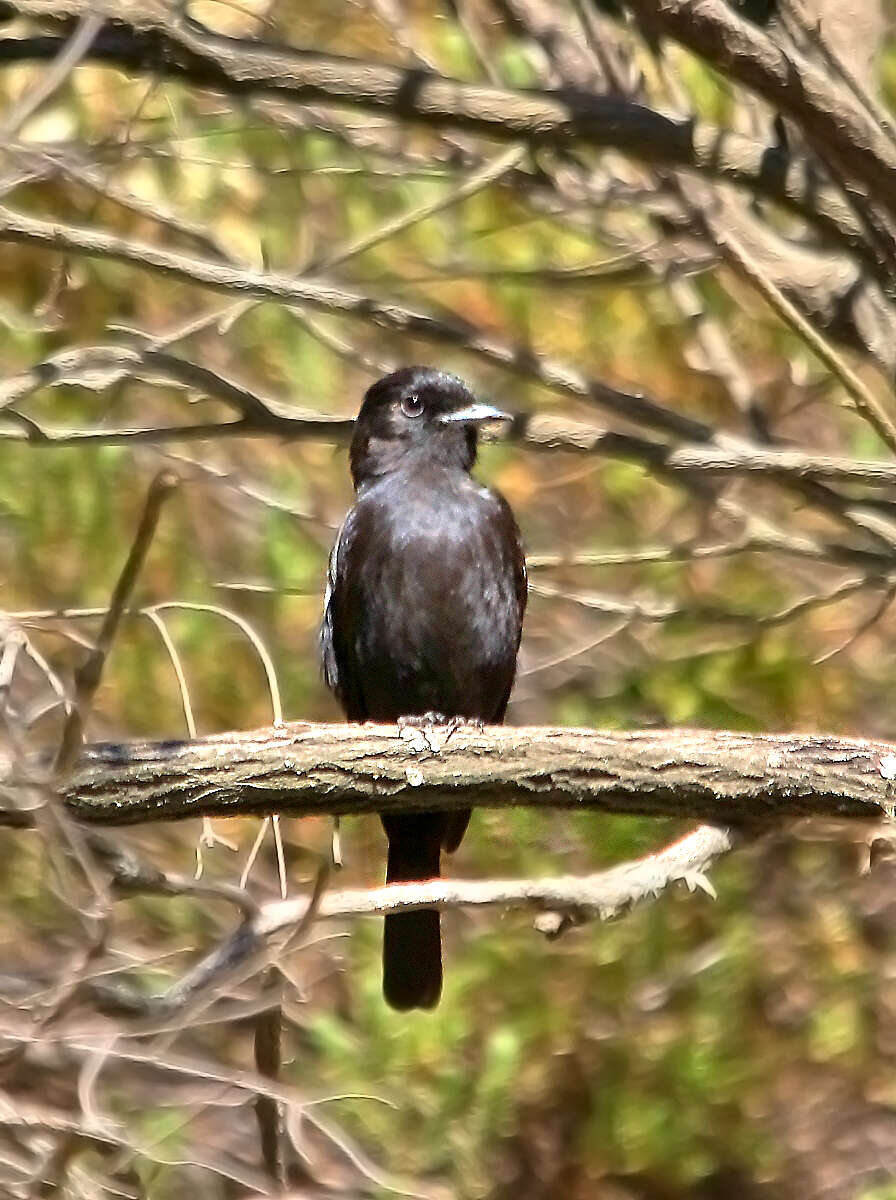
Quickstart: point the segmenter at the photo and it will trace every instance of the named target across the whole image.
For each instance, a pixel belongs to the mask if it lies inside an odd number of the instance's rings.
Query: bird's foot
[[[481,719],[447,715],[439,712],[431,711],[422,714],[409,715],[398,718],[399,736],[408,741],[413,751],[419,753],[428,748],[432,753],[438,753],[446,744],[457,729],[467,727],[482,730],[484,723]]]

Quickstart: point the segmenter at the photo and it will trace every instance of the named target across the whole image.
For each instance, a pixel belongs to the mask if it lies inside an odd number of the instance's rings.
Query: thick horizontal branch
[[[629,733],[542,727],[460,729],[436,752],[420,731],[386,726],[292,724],[187,741],[100,744],[87,748],[62,796],[73,815],[85,821],[111,825],[216,815],[239,816],[277,812],[293,816],[486,807],[590,808],[600,811],[697,818],[723,824],[808,815],[873,819],[890,810],[896,744],[826,735],[753,735],[724,731],[654,730]],[[12,766],[0,758],[0,790],[17,783]],[[0,813],[0,823],[23,824],[21,811]]]
[[[86,57],[132,71],[156,74],[236,95],[273,95],[299,103],[318,101],[376,112],[441,129],[464,130],[497,139],[552,146],[575,143],[619,150],[640,160],[698,171],[711,177],[728,180],[785,204],[849,242],[861,241],[861,233],[851,212],[832,187],[818,183],[818,167],[784,149],[690,119],[672,117],[627,100],[573,88],[517,91],[461,82],[432,72],[315,53],[281,45],[221,36],[189,18],[177,16],[166,3],[124,4],[107,0],[19,0],[14,7],[25,14],[58,18],[78,17],[88,10],[114,21],[95,38]],[[0,38],[0,63],[54,58],[65,41],[57,37]]]

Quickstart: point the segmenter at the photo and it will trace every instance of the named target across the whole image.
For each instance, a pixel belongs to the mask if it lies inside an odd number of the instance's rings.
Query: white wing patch
[[[339,675],[333,636],[333,623],[331,604],[337,577],[338,559],[341,544],[352,514],[351,509],[339,529],[329,557],[323,605],[323,611],[320,635],[321,662],[324,679],[328,687],[339,694]]]

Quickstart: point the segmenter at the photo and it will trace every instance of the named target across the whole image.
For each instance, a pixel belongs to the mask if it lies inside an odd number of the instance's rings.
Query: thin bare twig
[[[489,161],[439,198],[412,208],[343,246],[327,253],[307,265],[301,273],[306,276],[316,275],[333,269],[377,246],[383,242],[470,198],[501,178],[524,159],[527,151],[517,146]]]
[[[9,114],[6,120],[0,128],[0,142],[8,147],[31,116],[61,87],[80,61],[86,56],[103,25],[103,18],[87,11],[79,17],[77,25],[70,37],[64,42],[55,60],[41,76],[37,84],[29,87]]]
[[[269,1004],[255,1017],[254,1044],[255,1067],[259,1074],[274,1081],[279,1079],[282,1059],[282,1012],[281,1001],[282,981],[275,971],[269,968],[264,973],[263,989]],[[287,1186],[286,1166],[283,1153],[282,1118],[280,1105],[276,1099],[264,1094],[257,1094],[254,1104],[262,1161],[271,1180],[281,1190]]]
[[[53,777],[57,784],[69,773],[83,743],[83,732],[95,692],[100,682],[104,666],[155,533],[162,506],[177,485],[177,477],[171,471],[162,471],[152,482],[130,552],[115,586],[93,649],[75,674],[75,693],[73,707],[67,719],[53,766]]]
[[[888,448],[896,454],[896,423],[877,398],[861,379],[843,360],[828,340],[811,323],[766,275],[737,238],[719,222],[712,221],[711,226],[713,238],[723,257],[727,261],[757,289],[772,309],[806,344],[843,385],[858,411],[865,418]]]
[[[13,628],[6,633],[2,644],[2,655],[0,655],[0,719],[5,711],[19,654],[27,644],[27,638],[22,630]]]

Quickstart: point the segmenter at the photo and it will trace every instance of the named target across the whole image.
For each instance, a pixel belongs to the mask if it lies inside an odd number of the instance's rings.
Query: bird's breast
[[[370,509],[359,540],[364,552],[353,556],[352,650],[370,715],[384,719],[430,710],[491,720],[512,681],[519,631],[519,623],[511,552],[492,497],[474,485],[459,494],[449,489],[424,495],[394,497]]]

